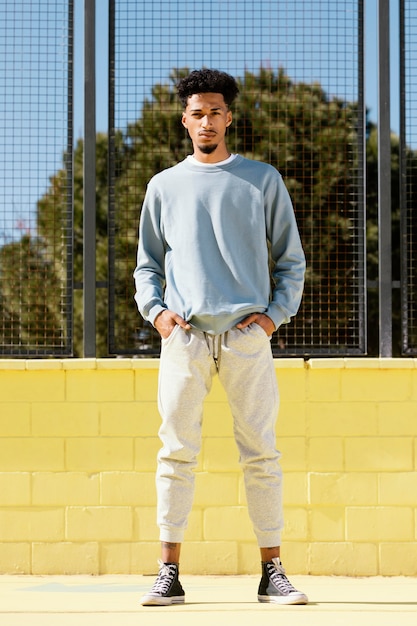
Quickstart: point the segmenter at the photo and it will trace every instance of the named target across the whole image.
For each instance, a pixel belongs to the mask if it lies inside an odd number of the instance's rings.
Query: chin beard
[[[204,154],[212,154],[216,149],[218,147],[217,144],[205,145],[207,144],[198,146],[199,150]]]

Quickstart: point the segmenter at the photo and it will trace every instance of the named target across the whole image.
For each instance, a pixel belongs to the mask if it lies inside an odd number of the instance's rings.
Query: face
[[[182,123],[187,130],[193,144],[194,152],[194,156],[211,155],[220,159],[225,158],[228,154],[225,142],[226,129],[232,123],[232,115],[225,102],[222,94],[214,93],[203,93],[201,94],[195,94],[189,97],[187,105],[182,117]]]

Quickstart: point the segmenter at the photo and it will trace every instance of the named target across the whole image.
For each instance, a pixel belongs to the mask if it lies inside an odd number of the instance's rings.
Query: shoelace
[[[296,590],[287,578],[285,574],[284,568],[280,565],[274,563],[272,564],[268,564],[268,571],[270,578],[279,590],[286,594],[292,592],[296,592]]]
[[[151,593],[159,594],[163,595],[168,591],[174,579],[176,572],[176,567],[173,565],[165,565],[162,561],[158,561],[160,568],[157,578],[152,588]]]

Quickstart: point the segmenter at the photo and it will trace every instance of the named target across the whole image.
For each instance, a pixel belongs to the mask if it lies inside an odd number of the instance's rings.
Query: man
[[[210,389],[213,376],[217,374],[226,391],[234,420],[234,431],[244,475],[248,508],[261,553],[262,577],[258,591],[258,601],[285,604],[306,604],[308,598],[292,586],[286,576],[280,560],[282,520],[282,479],[275,434],[279,398],[270,343],[271,333],[297,313],[301,299],[304,279],[305,260],[290,198],[280,175],[271,165],[229,154],[225,137],[233,118],[230,107],[238,93],[236,81],[228,73],[204,69],[192,72],[178,83],[177,90],[183,106],[182,122],[192,140],[193,154],[175,166],[159,173],[149,183],[141,214],[137,266],[135,270],[136,299],[141,315],[152,323],[161,337],[158,405],[162,420],[159,435],[163,445],[158,455],[157,486],[161,555],[159,574],[151,591],[142,598],[142,605],[166,605],[184,602],[185,595],[178,576],[181,545],[193,499],[194,469],[200,448],[203,401]],[[271,292],[269,256],[273,263]]]

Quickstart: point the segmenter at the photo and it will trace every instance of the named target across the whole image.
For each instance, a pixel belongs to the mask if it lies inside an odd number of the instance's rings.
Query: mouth
[[[200,132],[199,132],[198,136],[202,138],[210,139],[214,137],[215,135],[215,133],[211,131],[202,131]]]

